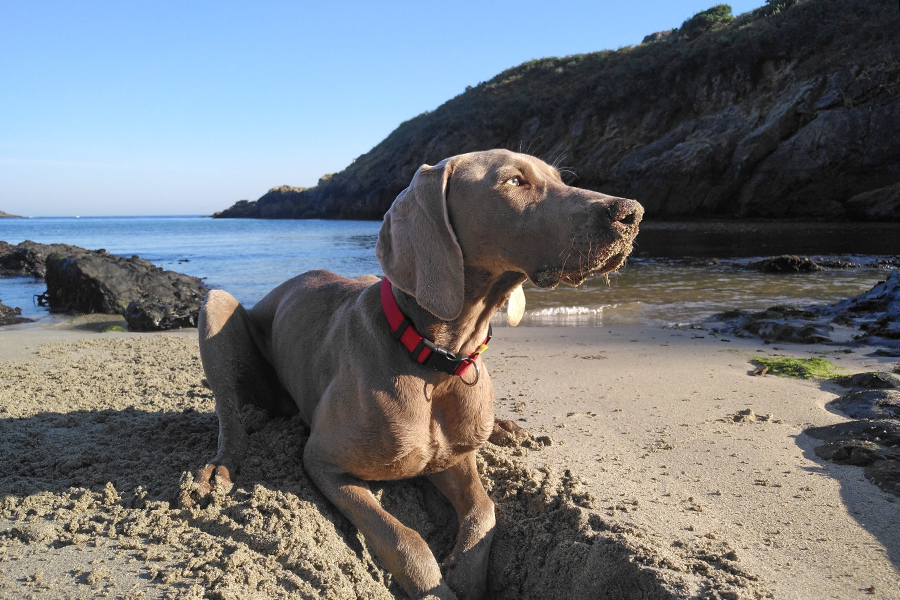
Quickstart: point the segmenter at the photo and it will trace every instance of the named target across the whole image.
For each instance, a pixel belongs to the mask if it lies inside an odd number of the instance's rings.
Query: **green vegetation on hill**
[[[691,18],[685,21],[680,29],[681,34],[688,36],[694,36],[698,34],[720,26],[730,24],[734,19],[731,6],[724,4],[719,4],[698,13]]]
[[[894,0],[768,0],[764,7],[733,18],[729,5],[717,5],[686,20],[681,28],[636,46],[563,57],[533,60],[507,70],[449,100],[436,109],[402,123],[388,137],[341,172],[323,178],[316,187],[289,195],[277,194],[224,211],[220,216],[287,218],[380,218],[420,165],[463,152],[500,147],[530,152],[576,173],[572,184],[641,200],[650,216],[736,216],[900,219],[900,202],[895,191],[900,173],[900,13]]]

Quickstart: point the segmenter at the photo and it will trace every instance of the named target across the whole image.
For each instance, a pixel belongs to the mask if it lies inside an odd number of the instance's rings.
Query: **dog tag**
[[[508,322],[510,326],[517,326],[523,317],[525,309],[525,298],[522,285],[520,285],[513,289],[508,300],[507,313]]]

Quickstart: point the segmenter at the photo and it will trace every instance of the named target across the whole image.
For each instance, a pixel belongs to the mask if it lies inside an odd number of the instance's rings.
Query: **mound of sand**
[[[217,429],[213,397],[200,383],[202,372],[196,340],[188,336],[105,336],[93,339],[41,345],[30,361],[0,364],[0,598],[235,598],[404,598],[405,594],[370,551],[354,527],[326,501],[306,477],[300,457],[308,432],[299,419],[271,420],[249,411],[244,418],[252,430],[250,454],[231,495],[214,497],[207,505],[180,510],[176,499],[193,471],[215,453]],[[527,468],[524,458],[541,450],[487,445],[477,460],[486,489],[497,505],[498,527],[491,556],[489,580],[490,598],[755,598],[767,596],[753,575],[742,570],[735,550],[713,536],[689,543],[667,541],[651,531],[609,523],[577,477],[560,464]],[[452,548],[457,519],[450,505],[426,480],[373,485],[386,509],[422,534],[440,560]]]

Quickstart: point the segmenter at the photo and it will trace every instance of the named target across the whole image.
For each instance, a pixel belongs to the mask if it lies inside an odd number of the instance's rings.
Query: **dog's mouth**
[[[593,267],[570,272],[564,272],[559,281],[572,286],[580,286],[589,276],[604,274],[616,271],[624,264],[627,257],[630,252],[630,247],[628,251],[618,253],[604,260],[597,261]]]
[[[632,249],[632,245],[630,241],[623,240],[599,251],[591,251],[580,253],[574,253],[563,266],[550,266],[539,269],[528,277],[538,288],[551,289],[562,283],[575,287],[579,286],[592,275],[598,275],[613,272],[620,268],[625,262]]]

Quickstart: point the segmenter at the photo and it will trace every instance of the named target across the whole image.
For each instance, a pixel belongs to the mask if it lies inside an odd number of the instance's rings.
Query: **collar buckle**
[[[480,369],[477,362],[478,356],[485,350],[492,336],[492,329],[490,325],[486,340],[471,354],[458,354],[439,346],[421,336],[398,307],[394,298],[390,281],[385,277],[382,281],[380,290],[383,310],[388,322],[393,337],[397,340],[411,353],[411,357],[417,362],[430,367],[435,370],[460,377],[465,385],[472,386],[477,384],[480,378]],[[462,376],[473,364],[475,368],[476,378],[471,382],[466,381]]]

